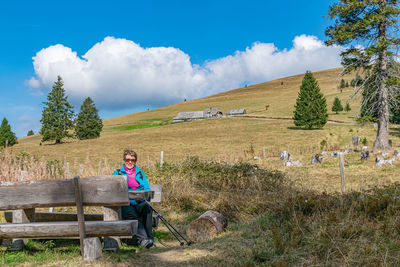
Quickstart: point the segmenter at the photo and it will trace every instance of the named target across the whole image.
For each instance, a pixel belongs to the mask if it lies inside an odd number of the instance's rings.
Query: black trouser
[[[152,231],[152,210],[148,203],[144,201],[140,201],[138,204],[134,205],[126,206],[122,206],[122,218],[125,220],[138,220],[138,232],[136,235],[139,242],[144,239],[148,239],[155,240]]]

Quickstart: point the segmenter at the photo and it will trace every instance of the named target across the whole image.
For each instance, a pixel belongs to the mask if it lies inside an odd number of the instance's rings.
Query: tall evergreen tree
[[[86,139],[90,139],[99,137],[103,126],[102,121],[98,114],[98,111],[94,103],[90,97],[87,97],[84,101],[80,109],[80,113],[79,113],[76,121],[75,132],[76,136],[81,140]]]
[[[5,117],[2,121],[0,128],[0,146],[5,147],[7,142],[8,147],[18,143],[17,140],[15,133],[14,134],[11,130],[11,126],[9,124],[7,119]]]
[[[345,74],[355,70],[364,70],[373,69],[377,72],[375,78],[378,86],[376,88],[378,119],[378,128],[377,135],[374,145],[374,149],[390,149],[388,125],[389,119],[389,104],[394,97],[398,94],[399,89],[397,79],[399,72],[391,73],[388,67],[388,62],[395,62],[396,52],[400,45],[400,39],[396,37],[398,30],[398,16],[400,13],[399,0],[372,0],[368,1],[352,0],[337,0],[337,2],[329,8],[329,16],[336,21],[334,24],[326,29],[326,34],[330,39],[326,42],[329,46],[334,44],[343,45],[351,44],[342,54],[342,64],[345,68]]]
[[[34,131],[33,130],[29,130],[27,134],[27,136],[31,136],[34,135]]]
[[[320,91],[319,85],[314,77],[311,72],[307,71],[303,79],[298,97],[296,101],[295,109],[293,118],[295,126],[303,126],[308,129],[317,128],[322,128],[326,124],[328,116],[327,111],[326,99]]]
[[[343,107],[339,98],[337,97],[335,97],[332,108],[332,111],[336,112],[336,114],[341,111],[343,111]]]
[[[69,103],[67,99],[63,85],[62,79],[59,75],[56,82],[55,82],[51,91],[47,97],[47,102],[43,102],[45,106],[42,112],[42,117],[40,121],[42,123],[42,127],[40,133],[42,136],[42,141],[56,140],[55,141],[56,144],[61,143],[62,139],[68,137],[72,137],[74,136],[67,131],[74,126],[74,114],[73,107]]]

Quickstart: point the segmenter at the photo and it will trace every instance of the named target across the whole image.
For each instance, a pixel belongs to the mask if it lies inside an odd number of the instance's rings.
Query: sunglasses
[[[125,162],[128,163],[134,163],[137,161],[134,159],[126,159]]]

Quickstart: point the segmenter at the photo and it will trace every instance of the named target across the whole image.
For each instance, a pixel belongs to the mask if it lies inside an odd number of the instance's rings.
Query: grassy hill
[[[328,158],[322,166],[311,166],[311,157],[322,149],[330,151],[344,150],[355,134],[367,139],[368,145],[372,145],[376,134],[371,125],[361,127],[354,124],[353,118],[357,110],[359,100],[350,103],[352,109],[349,113],[343,112],[336,114],[329,112],[329,120],[345,122],[344,124],[328,124],[322,129],[313,131],[296,128],[291,120],[295,103],[304,74],[300,74],[263,83],[252,85],[203,98],[179,103],[161,108],[126,115],[104,120],[104,130],[99,139],[80,141],[75,139],[67,140],[62,144],[56,145],[49,143],[40,144],[40,135],[19,138],[19,144],[11,148],[16,153],[26,152],[44,160],[57,160],[63,163],[69,162],[71,167],[70,173],[91,174],[95,172],[110,172],[120,164],[122,151],[126,148],[134,148],[139,154],[139,166],[149,167],[160,161],[160,151],[164,151],[164,161],[178,161],[189,156],[198,156],[202,159],[228,162],[249,161],[268,168],[283,170],[301,185],[320,190],[337,191],[339,187],[338,183],[332,183],[332,179],[336,180],[338,173],[336,159]],[[389,169],[383,172],[375,169],[373,161],[361,164],[358,154],[347,155],[347,161],[354,161],[355,165],[350,165],[347,171],[347,187],[358,190],[362,186],[370,186],[379,183],[388,183],[399,180],[396,169]],[[228,109],[245,108],[250,118],[227,118],[187,122],[172,124],[168,122],[179,112],[201,110],[209,107],[218,107],[225,113]],[[329,111],[336,96],[340,98],[343,105],[353,93],[352,87],[345,88],[342,93],[338,89],[340,69],[332,69],[314,73],[322,92],[326,96]],[[279,158],[279,150],[289,150],[293,157],[301,161],[304,167],[298,168],[283,168]],[[394,145],[400,143],[398,132],[395,125],[391,132]],[[326,147],[321,148],[320,143],[324,140],[328,141]],[[347,76],[343,78],[350,83],[353,76]],[[253,160],[254,156],[265,156],[260,160]],[[272,120],[268,118],[284,118],[279,120]],[[364,173],[367,177],[360,183]],[[267,111],[265,105],[270,105]],[[374,177],[381,177],[378,181]]]

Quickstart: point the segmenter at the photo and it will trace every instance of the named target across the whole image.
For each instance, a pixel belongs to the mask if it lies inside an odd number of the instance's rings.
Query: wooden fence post
[[[66,177],[64,178],[69,178],[70,176],[70,166],[69,162],[66,162]]]
[[[163,163],[164,159],[163,161],[164,155],[164,151],[161,151],[160,162],[160,167],[161,169],[163,167]]]
[[[340,169],[341,185],[341,192],[344,193],[345,193],[345,180],[344,163],[344,156],[343,152],[340,152],[339,155]]]

